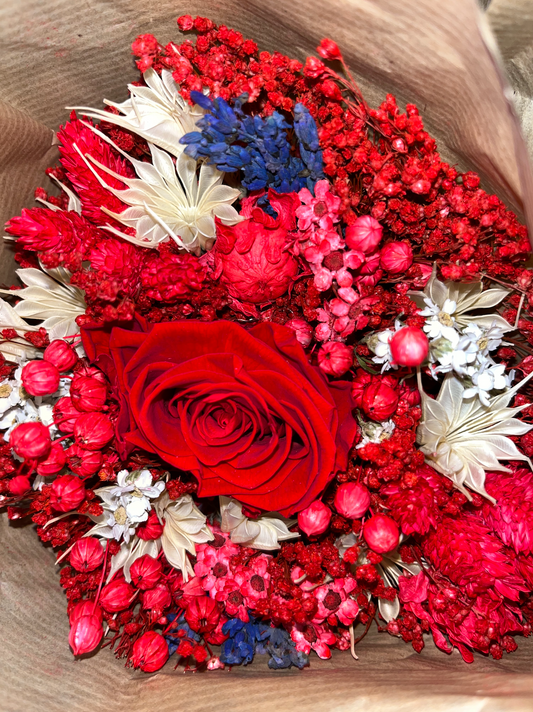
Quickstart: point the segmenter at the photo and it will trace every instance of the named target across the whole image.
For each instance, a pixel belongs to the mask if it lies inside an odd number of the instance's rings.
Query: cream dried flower
[[[520,436],[530,431],[533,426],[514,418],[526,406],[508,407],[509,403],[520,387],[532,377],[532,373],[519,383],[502,394],[488,399],[488,405],[484,405],[479,399],[464,400],[464,387],[460,380],[452,374],[447,374],[436,399],[432,399],[424,393],[420,383],[423,417],[417,432],[417,441],[426,458],[426,462],[453,481],[456,487],[469,497],[466,487],[491,499],[484,489],[485,471],[490,470],[510,472],[508,468],[500,464],[500,460],[526,460],[533,468],[533,463],[519,451],[514,443],[508,436]]]
[[[103,103],[118,110],[120,115],[88,107],[70,107],[89,117],[110,123],[131,131],[175,156],[181,155],[185,147],[179,140],[185,134],[196,130],[196,122],[204,115],[204,111],[197,105],[192,106],[180,95],[178,86],[174,80],[170,71],[164,69],[160,77],[153,68],[149,68],[143,75],[146,86],[127,85],[131,97],[121,104],[107,100]]]
[[[242,504],[227,497],[220,496],[221,530],[229,534],[232,541],[243,546],[267,551],[281,548],[279,542],[298,537],[299,533],[289,531],[288,527],[295,523],[269,514],[262,515],[257,519],[249,519],[242,513]]]
[[[432,274],[423,292],[411,291],[407,293],[428,318],[425,329],[429,332],[430,338],[446,335],[453,328],[463,329],[473,322],[479,326],[487,328],[498,327],[504,332],[514,329],[503,317],[496,313],[486,314],[471,314],[472,311],[491,308],[500,303],[509,293],[508,289],[498,288],[493,288],[483,291],[483,282],[442,282],[436,278],[437,271],[435,266]]]
[[[167,153],[149,143],[153,163],[136,160],[121,150],[107,137],[91,125],[85,124],[93,131],[117,150],[132,164],[138,177],[130,178],[118,174],[90,156],[85,157],[77,147],[79,154],[102,186],[130,207],[120,213],[115,213],[102,206],[102,211],[124,225],[135,230],[135,236],[122,232],[111,226],[105,225],[101,227],[139,246],[153,248],[165,239],[172,238],[178,246],[196,252],[209,246],[216,237],[215,217],[226,225],[233,225],[243,220],[232,206],[241,191],[222,184],[224,174],[211,165],[202,162],[199,166],[196,161],[182,152],[176,159],[175,163]],[[118,179],[129,187],[125,189],[117,189],[107,184],[92,164],[98,167],[105,173]]]
[[[0,289],[0,293],[7,294],[21,300],[11,309],[22,321],[15,329],[28,331],[37,328],[26,324],[25,319],[37,320],[41,322],[39,326],[47,330],[51,339],[58,339],[78,333],[79,328],[75,321],[76,317],[85,313],[86,307],[83,290],[70,284],[70,274],[65,268],[47,269],[43,267],[44,271],[34,268],[19,269],[16,274],[27,287],[17,290],[6,290]]]

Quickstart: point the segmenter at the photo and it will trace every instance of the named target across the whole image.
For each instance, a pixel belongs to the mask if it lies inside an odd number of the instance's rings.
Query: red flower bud
[[[366,254],[370,254],[374,252],[381,241],[383,233],[383,228],[379,222],[369,215],[365,215],[357,218],[354,223],[346,228],[345,234],[346,244],[350,249],[360,251]]]
[[[367,385],[373,381],[373,375],[362,369],[357,369],[355,377],[352,383],[352,396],[354,400],[355,407],[362,408],[362,399],[364,390]]]
[[[101,467],[103,460],[103,456],[101,452],[97,450],[89,450],[75,443],[67,449],[66,454],[70,469],[81,478],[86,478],[96,473]]]
[[[142,607],[145,609],[156,609],[162,611],[172,604],[172,598],[168,586],[164,583],[158,583],[154,588],[144,591],[142,598]]]
[[[82,616],[95,615],[101,623],[103,620],[103,613],[101,607],[95,604],[94,600],[85,599],[80,601],[71,608],[69,615],[69,621],[71,625],[76,620]]]
[[[215,600],[206,596],[199,596],[190,600],[190,602],[185,612],[185,618],[189,626],[195,631],[202,635],[215,629],[220,619],[220,608]]]
[[[21,376],[23,385],[28,394],[35,396],[42,396],[52,394],[56,392],[59,386],[60,374],[58,370],[53,364],[43,360],[35,360],[26,364],[22,370]]]
[[[98,450],[104,447],[113,437],[113,427],[108,416],[102,413],[97,412],[95,413],[85,413],[78,418],[74,426],[74,434],[76,439],[81,446],[91,450]]]
[[[72,475],[63,475],[55,480],[52,484],[51,488],[50,503],[53,509],[63,512],[66,512],[77,509],[85,497],[85,487],[79,478]]]
[[[38,422],[26,422],[15,427],[11,433],[9,442],[14,451],[20,456],[27,459],[36,459],[47,455],[51,447],[51,442],[49,430],[46,426]]]
[[[75,376],[72,381],[70,392],[70,396],[74,405],[78,410],[86,412],[97,411],[101,410],[105,404],[107,396],[107,388],[105,384],[94,378],[83,376]]]
[[[160,669],[166,662],[169,656],[168,646],[163,636],[153,631],[147,631],[134,643],[131,660],[134,667],[139,668],[145,672],[153,672]]]
[[[371,549],[379,554],[389,552],[396,548],[399,542],[399,528],[395,521],[386,515],[376,514],[366,521],[363,527],[363,535],[366,542]]]
[[[71,564],[76,570],[84,573],[92,571],[102,564],[104,557],[104,550],[99,540],[94,537],[83,537],[76,542],[71,550],[69,558]]]
[[[136,535],[145,541],[157,539],[162,535],[164,526],[159,520],[154,510],[153,509],[149,512],[147,521],[144,523],[139,525],[136,530]]]
[[[132,581],[137,588],[144,590],[153,588],[157,583],[161,577],[162,573],[162,565],[160,561],[146,554],[134,560],[130,568],[130,573]]]
[[[40,461],[37,465],[36,469],[38,474],[42,476],[50,476],[58,474],[63,468],[66,462],[66,454],[60,442],[52,442],[50,450],[46,458]]]
[[[426,334],[419,328],[410,326],[406,326],[397,331],[392,337],[389,342],[392,358],[395,363],[401,366],[418,366],[426,360],[429,352],[429,343]]]
[[[313,329],[307,322],[302,319],[295,318],[288,321],[285,325],[293,330],[299,343],[305,348],[309,346],[312,340],[313,334]]]
[[[71,370],[78,360],[78,357],[74,349],[68,343],[61,339],[58,339],[51,342],[44,352],[44,359],[52,364],[61,372]]]
[[[58,424],[57,426],[60,431],[64,433],[72,433],[74,429],[74,425],[76,421],[80,416],[80,412],[75,407],[70,397],[61,397],[54,406],[54,419]]]
[[[329,525],[331,517],[331,510],[321,500],[316,500],[307,508],[298,514],[298,526],[307,536],[315,536],[321,534],[326,531]]]
[[[396,274],[405,273],[413,263],[413,256],[412,249],[409,243],[405,242],[390,242],[382,248],[380,256],[380,266],[391,274]]]
[[[323,58],[332,61],[336,60],[340,60],[342,56],[338,46],[334,41],[328,38],[323,38],[317,48],[318,54]]]
[[[30,481],[28,476],[18,475],[9,480],[8,485],[8,489],[11,494],[17,496],[22,496],[31,489]]]
[[[397,409],[399,397],[397,391],[382,381],[378,377],[364,388],[362,399],[362,407],[365,415],[375,421],[381,422],[386,420],[392,416]]]
[[[122,579],[117,579],[104,586],[101,592],[100,601],[102,608],[109,612],[115,612],[123,610],[129,607],[134,594],[134,590],[132,586]]]
[[[303,71],[304,76],[309,77],[315,79],[319,77],[323,74],[325,70],[325,66],[323,62],[315,57],[309,56],[306,58],[306,62],[304,66]]]
[[[69,644],[75,656],[89,653],[95,650],[99,644],[103,636],[103,630],[102,623],[96,615],[82,615],[73,622],[69,635]]]
[[[340,376],[347,372],[353,364],[353,349],[342,343],[333,341],[325,344],[321,347],[318,356],[318,363],[321,370],[330,375],[336,376]]]
[[[340,486],[335,496],[334,504],[337,511],[343,516],[349,519],[360,519],[367,510],[370,504],[370,494],[368,490],[364,485],[358,483],[350,482]]]

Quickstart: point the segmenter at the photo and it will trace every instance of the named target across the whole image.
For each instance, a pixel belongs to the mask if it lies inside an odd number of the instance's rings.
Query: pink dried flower
[[[292,640],[294,641],[296,650],[308,654],[313,649],[321,659],[329,659],[331,656],[331,651],[329,647],[335,645],[336,641],[336,637],[326,624],[322,625],[313,622],[308,624],[294,624],[290,632]]]
[[[306,349],[311,343],[313,336],[313,330],[312,326],[302,319],[294,318],[285,323],[285,325],[293,330],[299,343]]]
[[[364,485],[358,483],[351,482],[343,484],[339,487],[336,493],[334,503],[336,510],[343,516],[349,519],[360,519],[367,510],[370,504],[370,494],[368,490]]]
[[[378,221],[368,214],[357,218],[354,223],[347,227],[345,233],[346,244],[350,249],[362,252],[367,256],[375,252],[381,241],[383,234],[383,228]]]
[[[298,526],[307,536],[316,536],[326,531],[329,525],[331,517],[331,510],[321,500],[317,500],[304,510],[298,513]]]
[[[383,247],[380,254],[380,266],[392,275],[405,273],[409,269],[413,262],[413,256],[412,249],[409,243],[405,242],[390,242]]]
[[[378,553],[386,553],[391,551],[396,548],[399,542],[399,531],[398,526],[394,520],[386,515],[376,514],[366,521],[363,527],[363,535],[366,542],[371,549]]]
[[[55,393],[58,389],[60,376],[59,370],[51,362],[44,360],[35,360],[29,362],[23,367],[21,375],[22,382],[25,389],[31,396],[43,396]]]
[[[315,228],[319,227],[324,230],[332,230],[333,224],[339,222],[339,213],[341,206],[341,199],[330,192],[330,183],[326,180],[320,180],[315,185],[315,197],[306,187],[299,191],[298,197],[303,205],[297,207],[295,213],[298,219],[298,226],[301,231],[305,231],[312,227]]]
[[[325,619],[335,616],[342,624],[347,626],[351,625],[357,616],[359,611],[359,607],[356,601],[348,596],[356,586],[355,580],[351,577],[344,578],[337,578],[333,582],[320,586],[313,591],[314,595],[318,603],[318,611],[312,623],[323,623]]]

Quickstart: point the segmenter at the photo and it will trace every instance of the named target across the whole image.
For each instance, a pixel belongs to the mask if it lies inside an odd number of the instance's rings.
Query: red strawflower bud
[[[340,60],[342,56],[338,46],[334,41],[328,38],[323,38],[317,48],[318,54],[323,58],[331,61]]]
[[[131,661],[134,667],[139,668],[145,672],[153,672],[160,669],[164,665],[168,659],[169,655],[167,642],[162,635],[153,631],[147,631],[134,643]]]
[[[153,509],[149,512],[147,521],[139,525],[136,530],[136,535],[145,541],[157,539],[162,535],[164,526],[159,520],[154,510]]]
[[[66,512],[77,509],[85,497],[86,492],[83,484],[79,478],[72,475],[63,475],[55,480],[51,485],[50,503],[53,509],[57,511]]]
[[[413,262],[413,256],[412,249],[409,243],[405,242],[390,242],[382,248],[380,255],[380,266],[385,270],[391,274],[397,274],[404,273],[409,269]]]
[[[94,378],[83,376],[75,376],[72,380],[70,391],[70,396],[74,405],[78,410],[86,412],[99,411],[105,404],[107,396],[107,388],[105,384]]]
[[[8,489],[11,494],[17,496],[21,496],[30,490],[31,486],[30,481],[28,476],[18,475],[11,479],[8,483]]]
[[[324,72],[326,68],[323,62],[315,57],[309,56],[306,58],[306,62],[304,66],[303,71],[304,76],[316,79],[321,76]]]
[[[389,552],[396,548],[399,542],[399,528],[395,521],[391,518],[385,515],[377,514],[368,519],[363,526],[363,535],[366,542],[371,549],[379,554]]]
[[[94,537],[83,537],[76,542],[71,550],[69,558],[71,564],[76,570],[84,573],[92,571],[102,564],[104,557],[104,550],[99,540]]]
[[[58,474],[63,468],[66,462],[66,454],[60,442],[53,442],[49,452],[45,459],[41,460],[37,465],[36,469],[38,474],[42,476],[50,476]]]
[[[217,602],[212,598],[205,596],[199,596],[191,599],[185,613],[185,618],[189,626],[195,631],[202,635],[215,629],[220,619],[220,609]]]
[[[113,437],[113,427],[108,416],[102,413],[96,412],[94,413],[85,413],[78,418],[74,426],[74,435],[79,445],[90,450],[98,450],[104,447]]]
[[[27,363],[22,370],[21,377],[23,385],[28,394],[35,396],[42,396],[51,394],[56,392],[59,386],[60,373],[56,367],[47,361],[41,360],[35,360]]]
[[[313,328],[307,322],[302,319],[295,318],[288,321],[285,325],[293,330],[299,343],[305,348],[309,346],[312,340],[313,334]]]
[[[370,504],[370,494],[368,490],[364,485],[358,483],[350,482],[340,486],[335,496],[334,505],[337,511],[343,516],[349,519],[360,519],[367,510]]]
[[[134,593],[134,588],[123,579],[118,579],[112,581],[103,587],[100,596],[100,603],[103,609],[109,612],[115,612],[123,610],[129,607]]]
[[[69,644],[75,656],[86,654],[94,651],[99,644],[103,636],[103,630],[102,623],[96,615],[82,615],[73,622],[69,635]]]
[[[66,454],[70,469],[81,478],[86,478],[96,473],[100,468],[103,461],[103,456],[101,452],[97,450],[90,450],[74,443],[67,449]]]
[[[59,430],[64,433],[72,433],[74,429],[74,425],[76,421],[80,416],[80,412],[75,407],[70,397],[61,397],[54,406],[54,419]]]
[[[383,228],[379,222],[369,215],[365,215],[357,218],[354,223],[346,228],[345,234],[346,244],[350,249],[362,252],[365,254],[370,254],[374,252],[381,241],[383,234]]]
[[[49,429],[39,422],[26,422],[15,427],[11,433],[9,442],[14,451],[21,457],[28,459],[34,459],[46,456],[50,450],[51,444]]]
[[[353,364],[353,349],[346,345],[340,342],[335,342],[331,341],[322,345],[318,354],[318,363],[320,368],[326,373],[333,376],[340,376],[347,372]]]
[[[315,536],[321,534],[326,531],[329,525],[331,517],[331,510],[321,500],[317,500],[304,510],[298,513],[298,526],[307,536]]]
[[[94,615],[102,622],[103,620],[103,613],[101,607],[95,604],[94,600],[86,600],[88,599],[80,601],[73,606],[69,614],[69,622],[71,626],[74,621],[83,616]]]
[[[68,343],[61,339],[58,339],[51,342],[44,352],[44,359],[54,365],[60,372],[71,370],[78,360],[78,357],[74,349]]]
[[[130,573],[132,581],[137,588],[144,590],[153,588],[157,584],[161,577],[162,573],[162,565],[160,561],[147,554],[136,559],[130,567]]]
[[[429,352],[429,343],[426,334],[418,327],[407,326],[398,330],[392,337],[389,342],[393,362],[401,366],[417,366],[423,363],[426,359]]]
[[[361,401],[362,408],[366,416],[375,421],[381,422],[386,420],[394,414],[398,406],[399,396],[397,391],[385,383],[379,378],[377,378],[367,385],[364,389]]]
[[[142,607],[145,609],[158,609],[160,612],[172,604],[172,598],[168,586],[164,583],[159,583],[153,588],[144,591],[142,598]]]

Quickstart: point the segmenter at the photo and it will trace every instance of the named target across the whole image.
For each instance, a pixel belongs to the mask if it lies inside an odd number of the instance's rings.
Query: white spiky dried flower
[[[100,227],[142,247],[154,248],[161,242],[170,238],[180,247],[192,252],[198,252],[209,247],[216,237],[215,217],[225,225],[234,225],[243,220],[232,205],[240,195],[240,191],[222,184],[224,174],[204,162],[199,164],[182,151],[174,161],[169,154],[149,143],[153,163],[144,162],[133,158],[121,150],[107,137],[90,124],[84,124],[123,155],[134,167],[138,178],[129,178],[119,174],[90,156],[84,156],[75,144],[75,148],[101,185],[128,206],[122,213],[115,213],[102,206],[102,211],[124,225],[135,230],[134,237],[107,224]],[[127,188],[117,189],[110,186],[93,166],[126,184]]]
[[[76,317],[85,313],[86,307],[83,290],[70,284],[70,274],[65,268],[46,269],[42,267],[42,271],[35,268],[18,269],[16,273],[25,286],[23,289],[7,290],[0,289],[0,293],[7,294],[20,300],[12,309],[14,313],[23,323],[13,327],[19,330],[33,330],[37,327],[25,323],[27,319],[39,321],[39,326],[47,330],[51,339],[59,339],[79,333],[79,328],[76,322]]]
[[[229,533],[232,541],[243,546],[267,551],[281,548],[279,542],[299,537],[299,533],[290,531],[288,527],[297,522],[281,518],[271,514],[265,514],[256,519],[249,519],[242,513],[242,504],[230,498],[220,496],[221,526],[222,531]]]
[[[146,86],[127,85],[131,96],[121,104],[105,99],[105,104],[119,111],[119,115],[88,107],[70,107],[89,117],[110,123],[135,133],[151,143],[156,145],[175,156],[179,155],[185,150],[179,139],[187,133],[196,130],[196,123],[205,113],[199,105],[191,105],[180,95],[178,86],[174,80],[170,71],[163,69],[160,77],[153,68],[149,68],[143,75]]]
[[[520,452],[509,436],[520,436],[530,431],[533,426],[513,417],[527,406],[508,407],[513,395],[532,377],[533,373],[502,394],[489,398],[487,406],[477,399],[464,400],[464,384],[452,373],[446,375],[437,398],[433,399],[425,394],[420,383],[423,417],[417,431],[417,441],[429,465],[452,480],[456,487],[469,497],[468,488],[490,499],[484,487],[486,471],[511,471],[499,461],[524,460],[533,466],[529,458]]]

